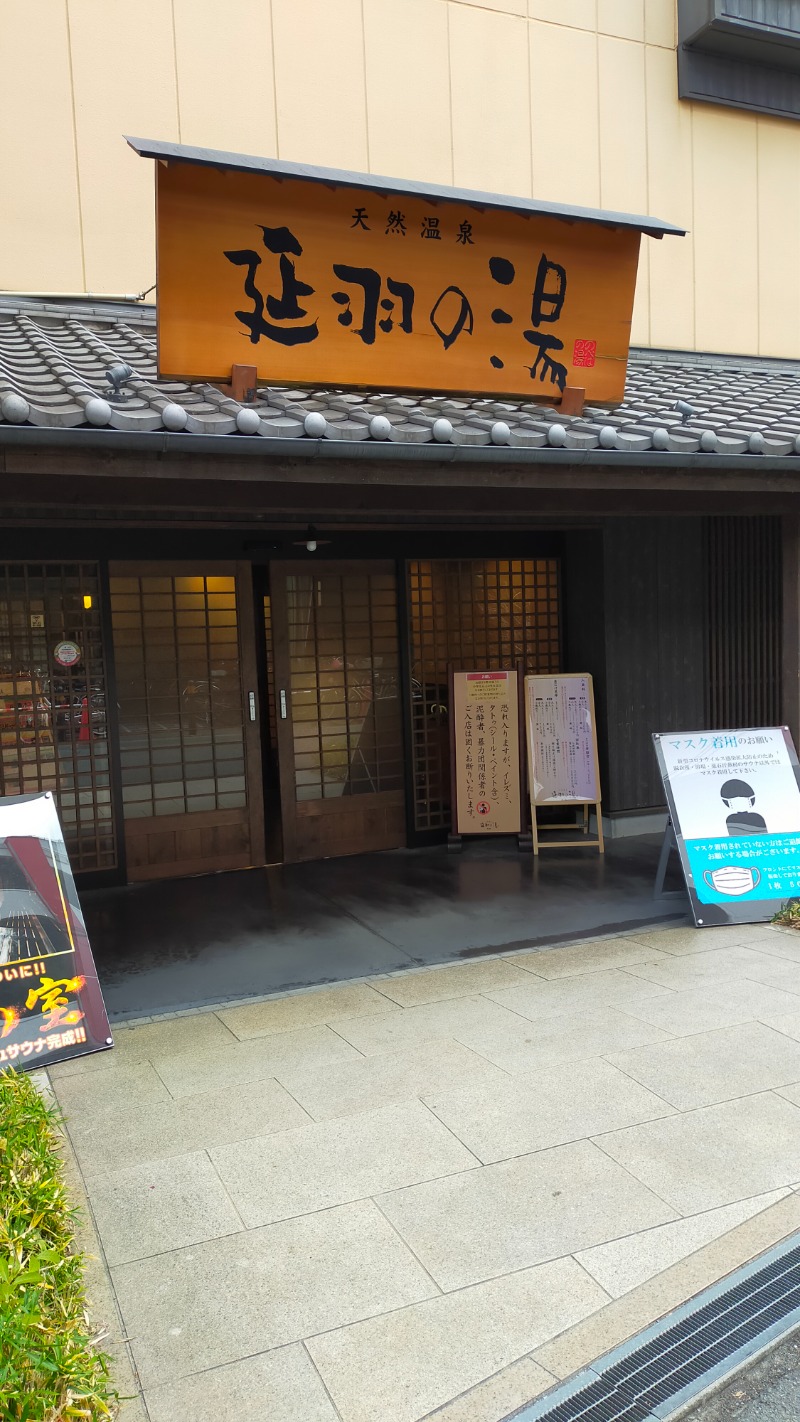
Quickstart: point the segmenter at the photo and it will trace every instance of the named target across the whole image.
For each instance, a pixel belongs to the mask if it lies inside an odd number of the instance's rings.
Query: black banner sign
[[[113,1040],[61,829],[52,794],[0,799],[0,1067],[31,1068],[112,1047]]]

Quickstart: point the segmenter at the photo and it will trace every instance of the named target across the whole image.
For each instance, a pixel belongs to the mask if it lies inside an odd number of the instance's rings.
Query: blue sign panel
[[[800,897],[800,765],[787,727],[657,734],[654,742],[696,925],[767,921],[791,898]]]

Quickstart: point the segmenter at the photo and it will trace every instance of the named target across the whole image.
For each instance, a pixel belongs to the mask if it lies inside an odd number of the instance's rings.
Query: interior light
[[[83,594],[83,603],[84,609],[88,610],[92,608],[92,594]]]
[[[306,551],[313,554],[320,546],[328,544],[330,540],[326,538],[320,538],[315,527],[309,524],[303,537],[293,540],[295,546],[305,547]]]

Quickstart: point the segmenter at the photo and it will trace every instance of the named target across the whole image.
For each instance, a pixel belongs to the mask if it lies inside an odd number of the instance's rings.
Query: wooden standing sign
[[[538,854],[540,848],[590,846],[604,852],[597,742],[592,679],[589,675],[542,675],[525,677],[525,705],[529,790],[531,800],[533,853]],[[572,805],[582,807],[582,825],[575,821],[548,825],[553,830],[581,830],[581,838],[547,842],[538,840],[537,807]],[[595,806],[598,838],[589,839],[589,811]]]
[[[521,783],[519,749],[518,677],[516,671],[457,671],[452,674],[451,701],[451,740],[453,767],[453,830],[455,835],[519,834],[521,827]]]

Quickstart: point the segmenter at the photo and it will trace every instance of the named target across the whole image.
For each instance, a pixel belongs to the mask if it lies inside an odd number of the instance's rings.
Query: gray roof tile
[[[615,410],[588,404],[581,415],[564,416],[557,406],[521,399],[389,392],[259,387],[254,403],[244,406],[213,384],[157,379],[154,310],[146,307],[0,298],[0,421],[54,429],[101,428],[143,432],[164,430],[233,438],[397,442],[494,447],[500,460],[504,447],[615,450],[631,457],[651,451],[800,457],[800,364],[649,351],[631,352],[625,400]],[[120,391],[109,385],[108,369],[122,362],[133,369]],[[691,408],[686,420],[674,409],[678,399]]]

